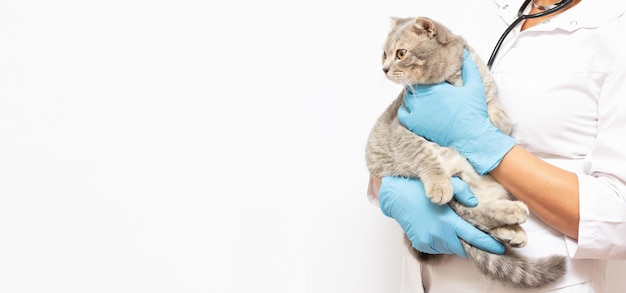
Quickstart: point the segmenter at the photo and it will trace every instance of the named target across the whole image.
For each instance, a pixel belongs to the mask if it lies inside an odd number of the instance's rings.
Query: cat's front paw
[[[515,200],[507,200],[499,200],[489,203],[487,211],[488,213],[488,217],[492,219],[490,227],[495,227],[505,225],[516,225],[524,223],[527,219],[529,214],[529,210],[527,206],[523,202]]]
[[[437,177],[423,178],[422,181],[424,185],[427,196],[432,202],[441,205],[448,203],[452,199],[453,195],[453,189],[450,177],[448,176],[439,176]]]

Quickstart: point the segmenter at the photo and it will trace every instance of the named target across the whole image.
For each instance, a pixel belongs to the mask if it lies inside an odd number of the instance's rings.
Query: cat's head
[[[442,25],[428,18],[422,17],[415,18],[391,18],[392,28],[384,45],[382,63],[384,74],[392,81],[403,85],[424,84],[432,84],[447,81],[457,85],[460,80],[460,71],[463,53],[462,51],[464,43],[463,39],[455,35]]]

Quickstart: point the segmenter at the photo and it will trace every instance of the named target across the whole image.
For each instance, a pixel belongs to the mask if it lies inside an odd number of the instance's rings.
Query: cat
[[[513,247],[523,247],[527,241],[527,236],[520,224],[526,221],[529,212],[528,208],[522,201],[514,200],[508,192],[489,175],[479,175],[465,158],[454,149],[440,146],[413,133],[398,122],[397,111],[403,104],[403,96],[406,90],[412,90],[410,86],[417,84],[433,84],[445,82],[458,86],[462,85],[461,67],[465,48],[478,66],[485,88],[488,111],[491,122],[505,134],[511,134],[511,124],[498,99],[496,85],[486,66],[465,40],[440,23],[425,17],[412,18],[392,18],[392,28],[384,45],[383,70],[387,78],[396,83],[402,84],[406,87],[378,119],[370,133],[366,148],[366,164],[371,175],[380,178],[387,176],[400,176],[420,179],[430,200],[438,204],[447,204],[466,221],[505,244],[505,254],[497,255],[481,250],[461,241],[468,256],[483,274],[510,287],[521,288],[539,288],[558,280],[566,272],[566,260],[564,256],[553,255],[537,259],[528,259],[513,251]],[[451,176],[457,176],[467,183],[479,201],[478,207],[468,208],[453,199]],[[444,261],[449,255],[426,254],[413,249],[409,239],[404,234],[404,241],[417,260],[425,264],[435,265]]]

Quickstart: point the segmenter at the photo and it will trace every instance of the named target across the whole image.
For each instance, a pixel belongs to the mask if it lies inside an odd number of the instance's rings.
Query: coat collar
[[[620,0],[582,0],[579,4],[564,12],[559,14],[552,19],[550,27],[562,29],[568,31],[573,31],[582,28],[594,28],[613,20],[623,15],[626,9],[626,1]],[[517,17],[517,13],[524,0],[493,0],[499,15],[507,25],[512,23]],[[530,8],[526,6],[525,13],[529,12]]]

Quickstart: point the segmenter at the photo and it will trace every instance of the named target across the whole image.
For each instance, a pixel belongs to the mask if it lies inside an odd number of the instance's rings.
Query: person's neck
[[[529,19],[524,20],[521,29],[522,31],[527,29],[554,16],[567,10],[578,4],[582,0],[573,0],[573,2],[566,7],[552,14],[541,17]],[[543,6],[549,6],[560,2],[560,0],[532,0],[535,4]],[[544,12],[541,10],[532,5],[531,7],[530,14],[536,14],[534,13]]]
[[[531,0],[532,2],[533,3],[539,6],[545,6],[543,7],[550,6],[551,6],[563,1],[564,0]],[[575,5],[582,0],[574,0],[573,3],[569,4],[567,8],[563,9],[565,10]]]
[[[532,0],[535,4],[543,6],[549,6],[557,3],[561,1],[559,0]]]

